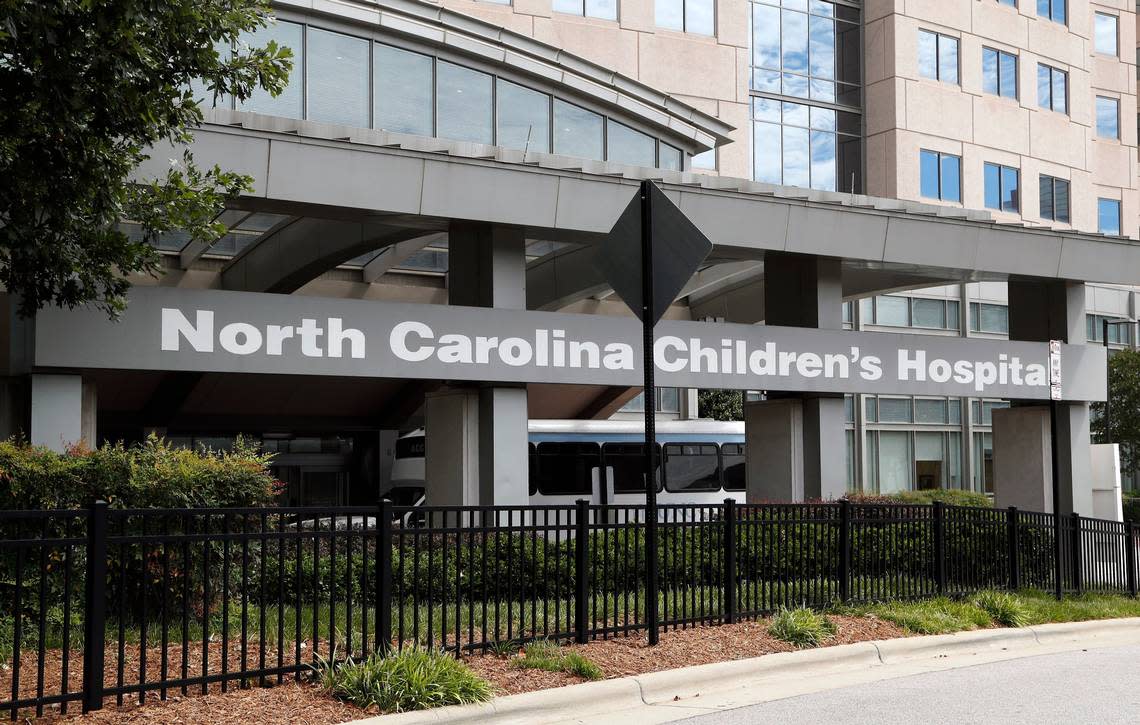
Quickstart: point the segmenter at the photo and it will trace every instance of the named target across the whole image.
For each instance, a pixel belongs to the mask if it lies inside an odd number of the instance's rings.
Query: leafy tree
[[[1109,360],[1108,385],[1108,396],[1111,403],[1111,419],[1106,423],[1103,404],[1094,404],[1094,414],[1092,424],[1092,432],[1095,439],[1102,442],[1120,443],[1122,471],[1128,475],[1140,471],[1140,351],[1122,350],[1113,352]]]
[[[742,391],[726,390],[699,390],[698,395],[698,410],[700,416],[720,421],[743,421],[743,395]]]
[[[164,177],[138,184],[130,176],[154,146],[185,144],[204,118],[189,84],[195,79],[213,94],[229,94],[243,101],[258,87],[275,94],[283,89],[292,65],[290,50],[270,42],[265,48],[251,48],[240,41],[244,34],[274,22],[266,0],[0,0],[0,180],[0,284],[19,297],[23,315],[50,304],[71,307],[90,302],[114,316],[124,308],[129,274],[158,272],[158,255],[149,243],[160,233],[183,229],[192,240],[212,240],[226,230],[213,221],[226,199],[249,189],[253,179],[218,168],[199,169],[188,152],[172,162]],[[124,219],[139,223],[143,239],[132,239],[116,225]],[[220,56],[217,47],[235,49]]]

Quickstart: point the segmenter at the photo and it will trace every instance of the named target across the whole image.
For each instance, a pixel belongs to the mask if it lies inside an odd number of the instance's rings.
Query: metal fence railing
[[[0,511],[0,711],[41,715],[47,707],[97,709],[105,702],[227,689],[299,677],[320,661],[362,656],[377,650],[421,646],[468,654],[546,637],[583,642],[661,628],[672,629],[757,618],[783,607],[963,595],[989,588],[1137,594],[1137,529],[1131,524],[1007,509],[853,503],[742,505],[728,499],[721,505],[659,505],[656,551],[647,548],[645,505],[574,505],[498,507],[376,507],[115,510],[101,503],[75,511]],[[646,568],[651,556],[657,561],[658,590],[646,591]]]

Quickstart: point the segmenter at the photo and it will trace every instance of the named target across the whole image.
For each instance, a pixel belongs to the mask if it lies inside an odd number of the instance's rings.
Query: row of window
[[[757,181],[830,191],[849,191],[860,144],[858,115],[818,106],[780,101],[764,97],[753,97],[752,102],[753,132],[753,178]]]
[[[963,198],[962,179],[962,158],[956,155],[922,149],[920,153],[920,192],[922,197],[961,203]],[[1021,212],[1019,169],[986,162],[983,167],[985,208],[1011,212]],[[1042,174],[1039,177],[1039,214],[1041,219],[1065,223],[1071,222],[1070,184],[1068,180]],[[1116,199],[1098,198],[1098,232],[1118,237],[1122,231],[1121,202]]]
[[[246,38],[251,46],[261,46],[271,40],[293,49],[298,60],[285,89],[277,98],[259,90],[239,108],[265,114],[501,146],[514,149],[540,151],[646,167],[682,170],[683,151],[605,116],[544,93],[477,70],[404,49],[301,24],[281,21]],[[218,99],[221,105],[233,104],[232,99]]]
[[[943,300],[892,295],[861,299],[861,318],[865,324],[883,326],[954,330],[960,330],[959,313],[960,309],[958,300]],[[970,302],[968,309],[969,331],[1008,335],[1008,307],[1001,304]],[[845,310],[844,321],[851,322],[850,313]]]
[[[593,492],[594,471],[610,470],[612,477],[612,490],[618,494],[644,493],[644,443],[545,442],[529,445],[530,491],[531,495],[588,496]],[[684,443],[657,444],[658,459],[657,480],[658,491],[686,492],[745,491],[744,444]]]

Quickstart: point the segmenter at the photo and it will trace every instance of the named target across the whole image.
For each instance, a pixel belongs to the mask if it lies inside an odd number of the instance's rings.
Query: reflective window
[[[841,58],[857,56],[859,19],[857,9],[820,0],[805,1],[785,0],[781,8],[779,0],[755,0],[752,4],[752,90],[858,106],[858,62],[840,62]],[[948,47],[945,60],[950,61],[950,51]],[[957,69],[955,52],[954,74]]]
[[[920,173],[921,195],[928,198],[957,202],[961,202],[961,158],[954,155],[925,150],[920,150]]]
[[[845,166],[841,168],[839,146],[858,137],[849,132],[858,122],[858,115],[803,104],[783,102],[756,96],[752,101],[754,123],[753,127],[754,179],[763,182],[832,191],[849,188]]]
[[[1125,318],[1113,317],[1091,314],[1087,314],[1086,319],[1086,336],[1088,341],[1102,343],[1104,342],[1104,331],[1103,324],[1106,320],[1110,323],[1108,327],[1108,340],[1110,344],[1127,345],[1132,345],[1132,333],[1134,324]]]
[[[900,326],[904,327],[909,325],[908,299],[904,297],[892,296],[882,296],[875,299],[875,324],[893,326]]]
[[[983,48],[983,92],[1010,98],[1018,99],[1017,70],[1017,56],[1010,53],[989,48]]]
[[[296,119],[303,118],[303,101],[301,75],[303,44],[303,25],[282,21],[278,21],[271,25],[243,35],[239,42],[250,47],[264,47],[269,41],[275,41],[278,46],[288,47],[292,50],[294,62],[285,89],[275,98],[266,91],[259,88],[254,90],[250,98],[240,105],[241,110]]]
[[[899,327],[917,327],[939,329],[959,329],[959,303],[955,300],[945,300],[887,295],[862,300],[861,313],[866,324]]]
[[[915,398],[914,403],[914,419],[915,423],[934,424],[948,424],[950,403],[947,399],[931,399]]]
[[[309,27],[307,39],[306,58],[307,118],[316,121],[365,128],[369,127],[369,40]]]
[[[574,105],[555,99],[554,104],[554,153],[583,158],[603,159],[603,117]]]
[[[1061,113],[1067,113],[1067,87],[1068,73],[1044,64],[1038,64],[1038,103],[1039,107]]]
[[[202,79],[195,79],[190,82],[190,89],[196,102],[206,108],[213,107],[232,108],[232,97],[223,95],[215,99],[213,93]],[[214,44],[214,49],[220,60],[225,61],[229,60],[232,53],[230,41],[219,41]]]
[[[959,84],[959,39],[926,30],[918,30],[918,56],[919,74],[923,77],[954,84]]]
[[[492,122],[492,77],[487,74],[439,60],[437,64],[437,135],[444,138],[487,144],[493,143]]]
[[[508,148],[546,152],[550,151],[550,96],[500,79],[497,85],[497,119],[498,127],[497,144]]]
[[[617,20],[617,0],[554,0],[553,9],[557,12],[607,20]]]
[[[1118,56],[1118,46],[1119,40],[1118,23],[1118,16],[1097,12],[1094,15],[1094,45],[1096,52],[1114,56]]]
[[[1119,139],[1119,131],[1120,103],[1119,99],[1096,96],[1096,129],[1098,138],[1113,139]]]
[[[714,148],[693,156],[691,162],[691,168],[698,170],[716,170],[717,166],[716,155],[716,149]]]
[[[1064,24],[1067,22],[1067,0],[1037,0],[1037,14],[1041,17],[1047,18],[1056,22]]]
[[[1019,170],[999,164],[984,163],[984,195],[986,208],[1010,212],[1018,212],[1020,207],[1019,194]]]
[[[656,167],[655,154],[655,140],[651,137],[626,126],[611,120],[608,125],[607,132],[607,160],[619,163],[652,168]]]
[[[971,302],[969,308],[970,330],[974,332],[982,332],[1000,334],[1008,334],[1008,307],[1004,305],[985,303]]]
[[[721,451],[724,485],[725,491],[746,491],[746,482],[745,445],[736,443],[721,444]]]
[[[655,17],[656,25],[661,28],[711,36],[715,34],[715,0],[655,0]]]
[[[644,481],[644,459],[645,447],[643,443],[605,443],[603,449],[605,466],[612,472],[612,490],[616,493],[642,493],[646,491]],[[656,461],[657,467],[655,474],[658,490],[661,490],[660,475],[660,444],[655,444],[657,451]]]
[[[888,423],[908,423],[913,422],[912,406],[912,402],[910,398],[892,398],[879,396],[878,401],[878,408],[879,422]]]
[[[1121,232],[1121,202],[1117,200],[1101,198],[1098,201],[1098,231],[1102,234],[1114,236],[1120,236]]]
[[[716,444],[684,444],[670,443],[663,446],[664,485],[666,490],[671,492],[702,491],[718,491],[721,486],[718,454]]]
[[[592,491],[593,469],[601,469],[601,457],[599,447],[596,443],[574,443],[544,442],[537,445],[536,465],[533,472],[537,479],[537,491],[545,495],[576,495],[589,496]]]
[[[659,146],[659,158],[658,167],[665,170],[680,171],[683,169],[683,154],[681,150],[666,144],[662,142]]]
[[[430,136],[434,135],[433,110],[433,62],[432,57],[376,43],[373,50],[374,80],[374,124],[376,128],[394,132]]]
[[[1068,181],[1041,174],[1039,182],[1040,206],[1040,215],[1042,219],[1068,223],[1070,219],[1070,186]]]

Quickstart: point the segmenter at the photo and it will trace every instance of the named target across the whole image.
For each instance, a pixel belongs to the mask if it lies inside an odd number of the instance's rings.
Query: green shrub
[[[834,625],[826,616],[803,607],[793,609],[783,608],[776,613],[768,627],[768,633],[780,640],[790,643],[798,647],[816,647],[832,637],[836,631]]]
[[[1008,592],[985,591],[978,594],[974,599],[974,604],[988,614],[996,623],[1009,627],[1020,627],[1027,626],[1030,622],[1030,612],[1018,597]]]
[[[1123,516],[1125,522],[1140,523],[1140,496],[1125,494],[1122,496]]]
[[[993,623],[989,614],[972,603],[955,601],[944,597],[934,599],[915,602],[895,602],[872,606],[869,611],[883,619],[896,624],[911,632],[919,634],[942,634],[988,627]]]
[[[322,663],[320,675],[322,686],[328,694],[363,708],[375,706],[385,713],[427,709],[444,706],[485,702],[493,696],[491,685],[471,671],[464,663],[445,653],[418,649],[408,649],[388,655],[374,654],[361,661],[348,660],[342,663]]]
[[[890,494],[849,494],[845,497],[854,503],[895,503],[921,505],[929,505],[936,501],[942,502],[949,505],[982,508],[992,508],[992,500],[983,493],[954,489],[929,489],[923,490],[904,491]]]
[[[512,660],[511,666],[522,669],[537,669],[554,672],[565,672],[589,680],[598,680],[603,678],[604,674],[598,666],[580,653],[574,652],[565,652],[554,642],[545,639],[533,641],[524,646],[523,655]]]

